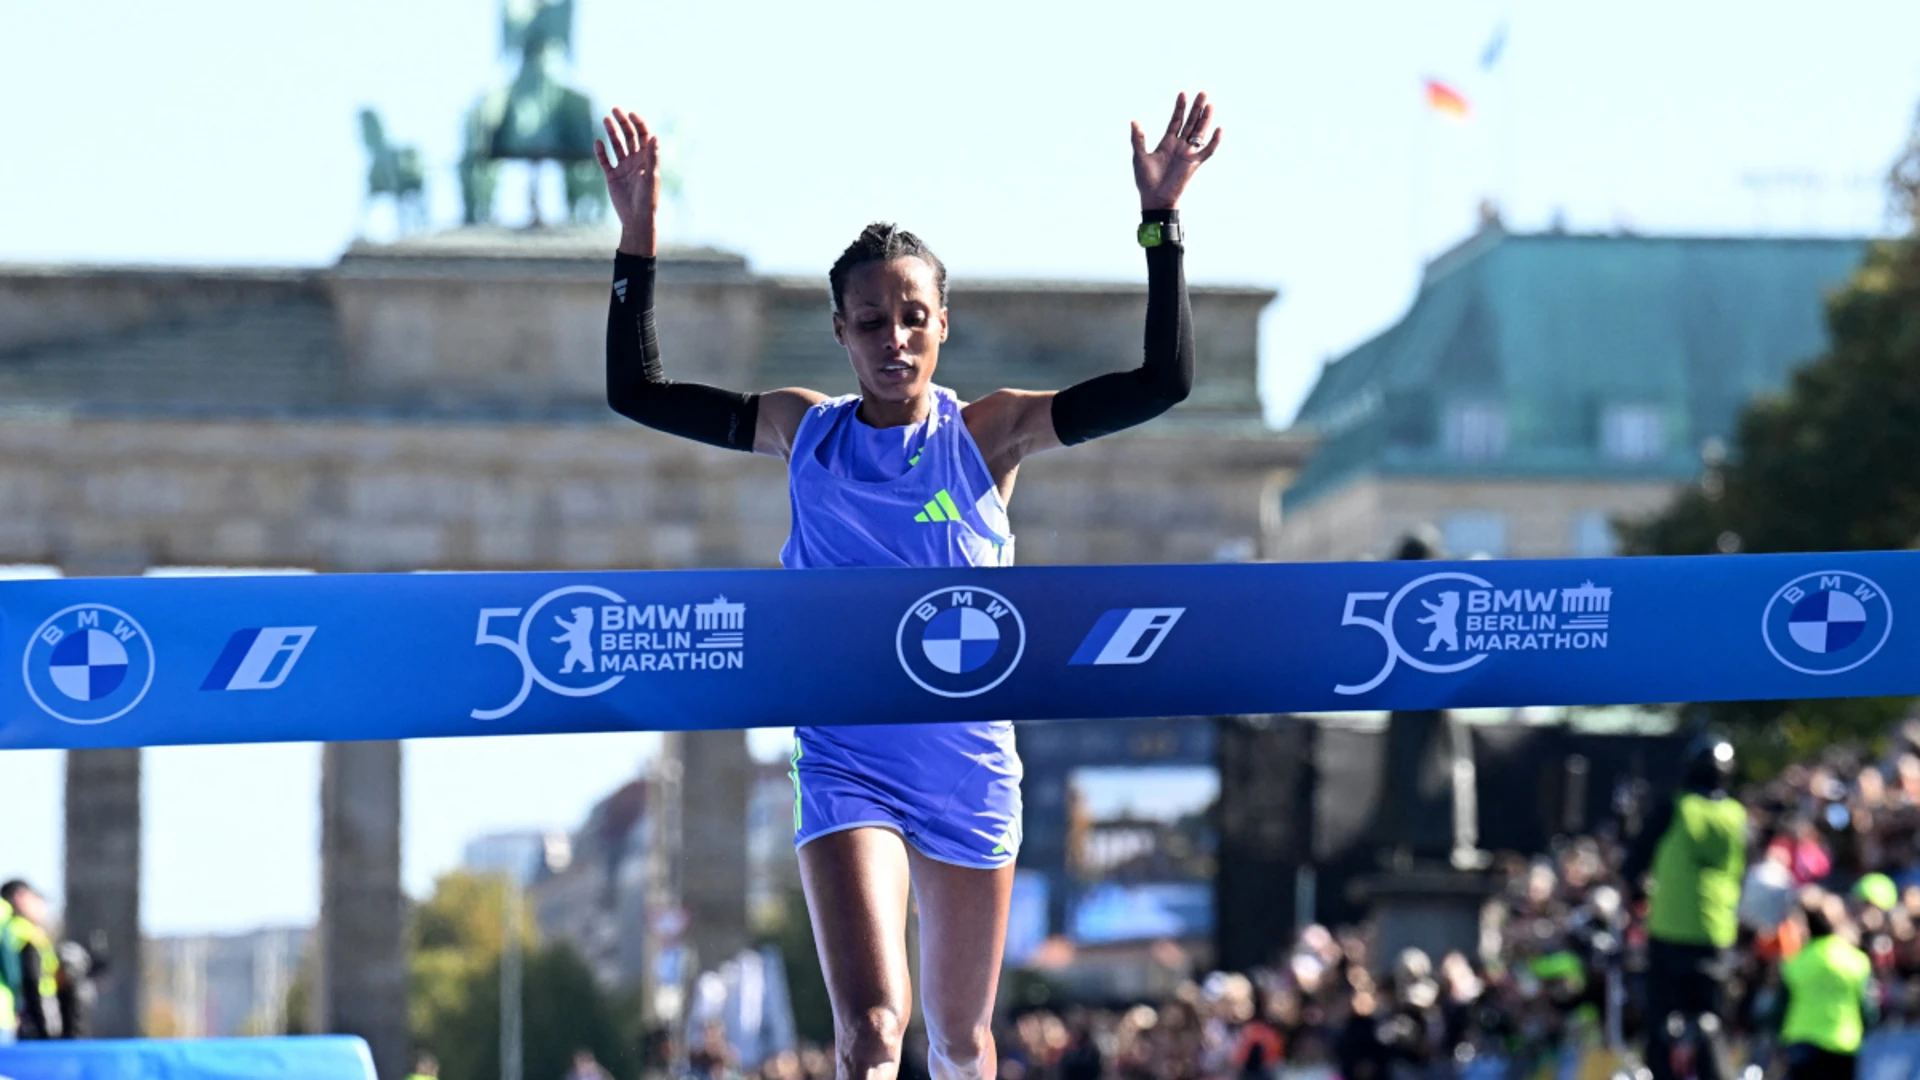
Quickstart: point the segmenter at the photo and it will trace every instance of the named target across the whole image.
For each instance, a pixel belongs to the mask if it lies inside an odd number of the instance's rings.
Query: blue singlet
[[[834,398],[812,407],[800,423],[790,457],[791,535],[781,554],[787,568],[875,566],[1011,566],[1014,547],[1005,505],[951,391],[934,386],[932,411],[921,424],[876,429],[858,418],[859,396]],[[996,867],[1014,860],[1020,840],[1020,765],[1011,722],[982,722],[797,728],[793,760],[796,847],[822,834],[863,826],[891,827],[929,858],[970,867]]]

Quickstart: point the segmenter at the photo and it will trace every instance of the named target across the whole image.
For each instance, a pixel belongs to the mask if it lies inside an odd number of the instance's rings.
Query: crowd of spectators
[[[1160,1001],[1026,1007],[1004,1017],[996,1032],[1003,1080],[1491,1080],[1550,1075],[1608,1075],[1640,1041],[1644,935],[1638,923],[1639,891],[1618,874],[1646,799],[1669,795],[1642,791],[1617,798],[1614,817],[1589,834],[1562,840],[1545,856],[1497,856],[1478,946],[1434,957],[1413,949],[1380,956],[1371,928],[1309,926],[1271,966],[1244,974],[1214,973],[1185,983]],[[1738,793],[1749,814],[1749,854],[1727,1022],[1744,1059],[1765,1063],[1779,1019],[1779,964],[1805,933],[1792,916],[1799,891],[1814,884],[1847,896],[1861,947],[1874,959],[1880,1024],[1920,1025],[1920,723],[1905,730],[1885,760],[1837,750]],[[826,1080],[833,1075],[829,1054],[816,1049],[786,1053],[744,1073],[721,1049],[693,1055],[698,1076],[771,1080]],[[910,1046],[902,1080],[918,1077],[925,1052]]]
[[[1571,1067],[1581,1058],[1610,1054],[1611,1063],[1640,1040],[1644,934],[1637,920],[1639,891],[1619,876],[1626,845],[1648,793],[1622,793],[1614,818],[1589,835],[1565,839],[1547,856],[1501,856],[1493,869],[1498,891],[1485,911],[1479,948],[1432,957],[1412,949],[1378,956],[1368,929],[1309,927],[1272,967],[1241,975],[1217,973],[1183,987],[1169,1000],[1122,1008],[1034,1010],[1009,1019],[1001,1035],[1002,1075],[1011,1080],[1224,1080],[1244,1077],[1359,1080],[1532,1077]],[[1765,1063],[1779,1019],[1779,964],[1805,933],[1792,916],[1799,890],[1813,884],[1847,896],[1860,944],[1874,960],[1880,1024],[1920,1025],[1920,726],[1907,729],[1884,761],[1838,750],[1739,793],[1749,812],[1750,847],[1727,1021],[1747,1060]]]

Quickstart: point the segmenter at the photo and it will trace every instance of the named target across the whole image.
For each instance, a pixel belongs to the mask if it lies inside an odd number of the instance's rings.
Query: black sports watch
[[[1153,248],[1168,244],[1182,244],[1184,239],[1184,233],[1176,210],[1143,210],[1143,220],[1136,233],[1139,244],[1144,248]]]

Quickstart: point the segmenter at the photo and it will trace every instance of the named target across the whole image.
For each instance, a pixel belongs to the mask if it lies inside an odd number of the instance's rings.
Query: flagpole
[[[1416,112],[1413,121],[1408,183],[1410,244],[1418,273],[1424,278],[1424,223],[1423,186],[1427,170],[1428,132],[1431,122],[1431,107],[1424,99],[1425,81],[1422,85],[1423,96],[1417,100]]]
[[[1511,18],[1503,16],[1498,33],[1497,51],[1492,57],[1492,65],[1499,69],[1494,78],[1498,100],[1495,108],[1496,204],[1501,211],[1503,222],[1507,216],[1515,182],[1514,174],[1516,167],[1513,137],[1513,119],[1510,114],[1515,100],[1512,90],[1512,65],[1503,60]]]

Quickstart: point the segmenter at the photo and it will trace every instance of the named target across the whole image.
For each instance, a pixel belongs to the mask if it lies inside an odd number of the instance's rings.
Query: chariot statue
[[[532,170],[532,224],[543,224],[538,195],[540,175],[551,162],[564,173],[568,220],[575,222],[597,220],[605,210],[605,190],[593,153],[596,131],[593,109],[586,95],[560,82],[563,64],[571,55],[574,0],[502,0],[502,53],[520,57],[520,67],[511,82],[484,95],[467,114],[463,156],[459,171],[466,223],[492,222],[498,169],[501,162],[526,161]]]

